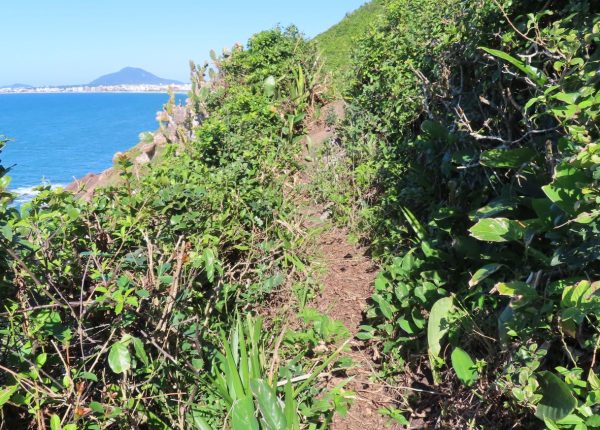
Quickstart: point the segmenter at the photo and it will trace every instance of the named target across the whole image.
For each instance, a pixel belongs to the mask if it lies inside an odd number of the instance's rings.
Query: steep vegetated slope
[[[372,253],[386,265],[375,281],[375,291],[360,335],[380,358],[378,373],[404,396],[395,413],[399,423],[409,421],[411,428],[542,428],[591,429],[600,427],[600,364],[597,356],[600,340],[599,189],[599,126],[600,8],[596,1],[470,1],[388,0],[381,24],[369,28],[354,51],[348,111],[341,134],[324,150],[319,191],[324,202],[332,202],[339,221],[353,223],[371,243]]]
[[[122,178],[114,185],[97,190],[89,202],[75,198],[70,192],[46,189],[18,210],[12,206],[5,169],[1,171],[0,220],[0,429],[203,429],[228,427],[238,429],[326,428],[335,410],[348,402],[341,386],[325,392],[316,383],[320,374],[337,364],[339,330],[320,330],[320,326],[337,327],[315,311],[294,326],[294,333],[284,332],[276,309],[265,322],[257,314],[280,289],[292,297],[309,297],[313,287],[307,275],[302,236],[293,223],[297,207],[283,193],[284,182],[296,171],[305,114],[315,109],[320,99],[318,67],[313,49],[294,27],[266,31],[251,38],[246,47],[238,46],[220,56],[212,54],[216,69],[192,65],[193,92],[188,106],[188,126],[177,130],[179,141],[168,145],[140,178],[133,174],[131,160],[123,154],[116,162]],[[206,73],[211,74],[210,84],[203,81]]]
[[[324,57],[325,67],[333,76],[336,86],[339,90],[343,90],[344,75],[350,71],[350,62],[352,50],[357,39],[366,31],[369,26],[374,25],[377,20],[383,11],[384,0],[374,0],[367,3],[355,11],[350,13],[340,22],[321,34],[314,38],[314,42],[322,53]]]

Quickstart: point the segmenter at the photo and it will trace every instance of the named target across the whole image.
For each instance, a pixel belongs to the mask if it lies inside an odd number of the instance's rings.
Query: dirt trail
[[[343,353],[352,359],[355,365],[343,375],[336,376],[329,381],[329,386],[334,386],[350,377],[350,382],[344,387],[356,393],[356,398],[346,417],[336,416],[330,428],[334,430],[377,430],[395,427],[386,426],[386,419],[377,412],[381,407],[394,405],[393,398],[388,395],[384,387],[371,383],[370,378],[375,372],[376,365],[374,361],[372,351],[361,341],[355,337],[359,330],[368,301],[372,294],[377,267],[369,257],[366,249],[349,241],[349,233],[346,229],[334,226],[328,219],[328,211],[321,206],[314,204],[304,209],[305,228],[315,228],[321,231],[316,243],[317,253],[316,257],[324,270],[321,277],[322,291],[312,305],[321,312],[343,323],[353,336],[349,344],[350,350]],[[309,127],[309,136],[312,147],[317,149],[333,136],[333,132],[322,125],[315,124]],[[344,115],[343,104],[338,102],[329,107],[335,110],[337,117]],[[307,165],[303,180],[310,185],[311,166]]]

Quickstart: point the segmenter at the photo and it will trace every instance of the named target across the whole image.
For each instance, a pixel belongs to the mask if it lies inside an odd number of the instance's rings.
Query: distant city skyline
[[[314,37],[337,22],[347,13],[361,6],[366,0],[323,1],[309,0],[298,2],[275,0],[247,2],[240,0],[226,0],[204,4],[196,0],[181,0],[168,6],[157,0],[106,0],[102,2],[83,2],[76,0],[58,0],[51,3],[46,0],[30,0],[21,2],[7,2],[0,5],[0,14],[3,18],[2,36],[5,41],[2,52],[2,67],[0,71],[0,86],[18,83],[36,86],[83,85],[100,76],[129,66],[142,68],[161,77],[189,82],[188,65],[189,59],[200,63],[208,59],[210,49],[220,50],[237,42],[244,43],[253,33],[279,25],[295,24],[309,37]]]

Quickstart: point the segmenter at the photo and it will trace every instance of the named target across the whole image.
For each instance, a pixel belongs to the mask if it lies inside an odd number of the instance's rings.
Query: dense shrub
[[[117,184],[97,192],[89,203],[66,192],[43,189],[33,201],[21,207],[21,218],[15,216],[2,181],[0,192],[0,228],[3,236],[0,256],[2,312],[0,323],[0,421],[9,428],[93,429],[108,428],[221,428],[226,421],[234,428],[260,428],[275,420],[287,428],[299,428],[301,422],[318,422],[332,412],[326,396],[315,406],[314,376],[292,390],[291,383],[277,385],[278,380],[312,372],[311,367],[334,358],[323,356],[310,363],[300,360],[267,367],[269,339],[258,321],[250,316],[253,306],[280,287],[294,266],[303,267],[295,237],[286,226],[294,210],[283,194],[284,175],[296,169],[294,161],[303,127],[302,116],[315,98],[305,83],[316,78],[305,64],[314,64],[312,49],[296,29],[276,29],[255,35],[248,44],[218,58],[209,85],[203,80],[205,68],[192,67],[194,90],[191,116],[201,121],[186,144],[171,144],[139,179],[127,157],[117,161],[122,176]],[[285,411],[279,410],[278,393],[285,398]],[[239,308],[247,309],[248,318],[237,318]],[[6,249],[15,255],[7,262]],[[270,411],[257,409],[270,403]]]
[[[10,226],[10,222],[16,216],[16,211],[10,207],[13,199],[12,195],[7,189],[11,179],[7,175],[8,169],[0,165],[0,252],[0,299],[5,298],[4,294],[7,290],[10,278],[9,263],[10,258],[7,252],[5,243],[13,242],[13,235]],[[0,135],[0,152],[8,141]]]
[[[355,77],[348,96],[351,102],[342,140],[355,173],[352,184],[364,184],[363,194],[369,197],[362,219],[375,253],[388,263],[375,284],[376,290],[362,337],[380,344],[387,359],[383,360],[384,373],[391,377],[419,369],[424,359],[433,375],[431,382],[452,395],[449,402],[434,401],[424,394],[413,399],[410,407],[419,409],[420,402],[436,404],[445,426],[535,427],[533,413],[551,428],[596,428],[598,424],[598,360],[600,299],[599,295],[597,161],[599,96],[598,86],[600,10],[593,1],[467,1],[389,0],[382,25],[369,30],[355,51]],[[453,402],[461,385],[477,395],[471,401]]]

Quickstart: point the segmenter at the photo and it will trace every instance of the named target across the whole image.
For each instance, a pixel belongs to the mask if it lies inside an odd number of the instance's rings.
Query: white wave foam
[[[43,183],[33,186],[23,187],[19,187],[9,190],[15,194],[16,194],[15,202],[18,206],[33,199],[40,192],[36,189],[42,186],[49,186],[53,189],[59,188],[63,188],[67,185],[63,184],[52,184],[48,182],[41,182]]]

